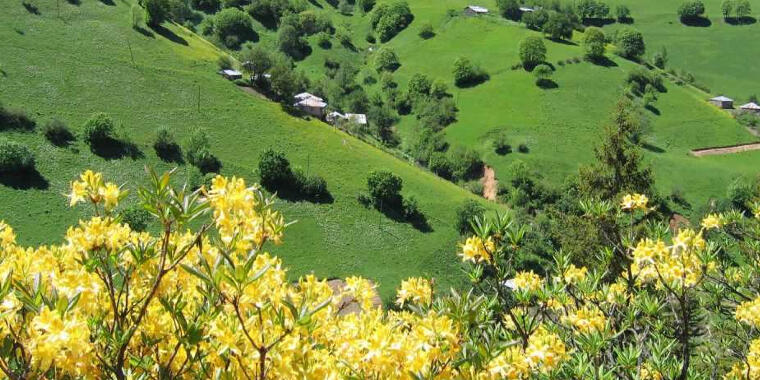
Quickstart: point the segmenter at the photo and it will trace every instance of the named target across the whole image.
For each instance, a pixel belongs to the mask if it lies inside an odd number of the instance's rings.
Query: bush
[[[35,169],[35,157],[31,150],[25,145],[4,138],[0,138],[0,173],[10,174],[15,173],[24,173],[32,171]]]
[[[482,175],[483,169],[483,162],[478,151],[471,148],[458,147],[451,152],[450,161],[452,163],[453,175],[455,179],[467,180],[473,178],[478,178]]]
[[[142,27],[144,20],[144,10],[137,4],[133,4],[131,8],[131,19],[132,29],[138,30]]]
[[[522,20],[526,25],[527,28],[538,31],[542,30],[544,25],[548,22],[550,16],[549,12],[544,9],[540,9],[533,12],[527,12],[522,14]]]
[[[402,198],[400,194],[403,184],[402,179],[396,175],[388,171],[382,170],[371,172],[367,179],[367,185],[368,191],[374,204],[380,208],[391,207],[391,208],[400,205]]]
[[[473,233],[471,222],[478,218],[483,218],[486,209],[476,201],[472,200],[467,200],[456,209],[456,219],[455,226],[458,232],[462,235],[468,235]]]
[[[519,20],[522,12],[520,10],[520,5],[517,0],[497,0],[497,6],[501,15],[506,18],[513,20]]]
[[[402,216],[407,220],[414,220],[419,219],[422,215],[416,198],[413,197],[403,198],[402,205]]]
[[[318,46],[319,46],[324,49],[328,49],[332,47],[332,45],[330,39],[331,38],[329,34],[328,33],[323,31],[318,33],[316,38]]]
[[[435,34],[431,23],[427,22],[423,24],[422,24],[419,29],[418,34],[421,38],[426,39],[432,38]]]
[[[573,23],[568,16],[563,13],[556,12],[552,12],[547,21],[541,28],[542,32],[555,40],[565,39],[568,40],[572,38],[573,28]]]
[[[549,65],[543,64],[539,64],[534,68],[533,73],[536,79],[536,85],[542,86],[548,81],[549,81],[553,73],[552,69]]]
[[[453,170],[452,171],[452,166],[448,158],[445,153],[441,152],[432,152],[429,159],[428,163],[428,167],[432,172],[441,177],[447,179],[451,179]]]
[[[625,27],[617,32],[616,40],[617,52],[622,57],[634,60],[638,60],[645,52],[645,45],[643,35],[635,29],[630,27]]]
[[[687,1],[681,4],[678,9],[678,13],[680,20],[685,22],[692,21],[699,19],[703,17],[705,11],[705,7],[703,2],[699,0],[695,0],[691,1]]]
[[[0,131],[12,129],[27,130],[31,130],[35,128],[36,122],[29,117],[23,110],[19,110],[7,108],[0,102]]]
[[[110,116],[104,113],[95,113],[85,123],[82,129],[85,143],[91,146],[91,147],[98,144],[106,143],[110,141],[116,140],[115,129],[114,123]]]
[[[308,175],[298,168],[293,171],[294,190],[298,191],[300,195],[308,199],[317,201],[322,200],[328,200],[330,196],[327,186],[326,180],[321,176],[312,174]]]
[[[382,71],[387,71],[392,72],[396,70],[400,65],[398,58],[395,52],[390,48],[386,47],[382,47],[377,51],[374,62],[375,69],[379,72]]]
[[[217,59],[217,65],[220,70],[232,69],[232,60],[228,55],[224,54],[221,54]]]
[[[465,189],[469,191],[473,194],[480,196],[483,196],[484,191],[484,187],[481,181],[476,179],[477,180],[472,180],[467,182],[463,185]]]
[[[601,28],[593,27],[588,27],[585,31],[583,41],[583,48],[586,57],[592,60],[598,60],[604,57],[606,38],[604,33]]]
[[[546,47],[543,41],[540,37],[530,36],[532,37],[527,37],[521,41],[519,48],[519,56],[523,66],[527,69],[532,69],[536,65],[545,61],[546,59]]]
[[[289,162],[283,152],[275,151],[269,148],[261,155],[258,166],[258,172],[262,186],[272,192],[276,191],[292,189],[295,183],[294,179],[294,175]]]
[[[622,23],[629,22],[631,19],[631,13],[629,7],[621,4],[616,6],[615,10],[617,21]]]
[[[380,41],[385,42],[391,39],[398,33],[409,25],[413,18],[409,5],[404,1],[398,1],[390,4],[382,4],[375,9],[371,15],[370,22],[373,29],[377,34]]]
[[[529,147],[524,143],[520,143],[518,147],[518,151],[521,153],[529,153]]]
[[[65,124],[61,121],[57,119],[51,119],[45,126],[43,130],[43,134],[48,141],[55,145],[60,146],[67,144],[74,139],[74,135]]]
[[[487,76],[480,68],[476,66],[468,59],[464,57],[459,57],[454,63],[453,75],[455,84],[459,87],[463,87],[473,85],[482,82]]]
[[[760,116],[756,114],[749,112],[742,112],[736,118],[739,123],[747,127],[756,128],[760,127]]]
[[[145,9],[145,20],[146,24],[152,27],[157,27],[166,20],[169,14],[169,5],[167,0],[143,0],[142,3]]]
[[[667,51],[665,47],[662,47],[661,51],[660,51],[654,54],[653,61],[654,66],[664,70],[666,66],[668,61],[668,56]]]
[[[180,150],[179,146],[175,139],[174,135],[167,127],[161,127],[156,130],[156,134],[153,146],[155,150],[160,157],[168,156],[173,154],[177,154]]]
[[[147,230],[149,224],[152,220],[151,214],[143,208],[135,205],[124,209],[121,213],[121,221],[126,224],[134,231],[139,232],[143,232]]]
[[[290,25],[284,25],[278,30],[277,41],[279,50],[291,57],[297,59],[299,59],[303,57],[308,46],[307,42],[302,38],[294,27]]]
[[[225,8],[216,14],[214,18],[215,32],[219,39],[224,42],[227,47],[231,48],[235,48],[253,32],[251,19],[249,15],[237,8]]]
[[[194,130],[185,142],[185,158],[190,164],[196,166],[204,173],[217,171],[221,165],[218,159],[210,151],[210,140],[205,130],[199,128]]]
[[[493,142],[493,147],[495,152],[500,155],[504,155],[511,152],[511,146],[508,142],[506,134],[500,132],[496,137]]]

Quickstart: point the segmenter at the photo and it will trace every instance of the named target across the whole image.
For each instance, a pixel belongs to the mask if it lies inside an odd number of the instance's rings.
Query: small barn
[[[749,112],[753,113],[760,114],[760,105],[757,104],[753,102],[750,102],[739,107],[741,111],[745,112]]]
[[[525,13],[530,13],[535,11],[535,9],[531,7],[524,6],[520,6],[522,7],[519,7],[520,12]]]
[[[364,114],[345,113],[345,118],[349,121],[356,124],[363,125],[367,125],[367,116]]]
[[[342,119],[345,119],[345,115],[341,114],[340,112],[335,111],[328,113],[326,116],[326,121],[329,123],[333,124]]]
[[[219,72],[223,77],[229,80],[234,80],[243,78],[242,77],[242,73],[236,70],[228,69],[224,69]]]
[[[721,95],[710,99],[709,102],[714,105],[718,106],[719,108],[726,109],[732,109],[734,100],[730,98]]]
[[[490,12],[487,8],[479,6],[473,5],[468,5],[468,6],[464,8],[464,14],[469,16],[482,15],[487,14]]]
[[[324,115],[324,111],[328,104],[321,98],[306,92],[300,93],[294,96],[295,102],[293,106],[310,115],[320,118]]]

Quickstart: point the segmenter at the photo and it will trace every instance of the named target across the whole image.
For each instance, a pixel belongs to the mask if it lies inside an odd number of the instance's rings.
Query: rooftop
[[[757,104],[753,102],[751,102],[740,106],[740,109],[755,110],[760,110],[760,105]]]
[[[726,97],[721,95],[710,99],[710,100],[719,101],[733,101],[733,99]]]
[[[479,6],[473,5],[468,5],[466,8],[471,10],[477,13],[488,13],[489,11],[487,8]]]

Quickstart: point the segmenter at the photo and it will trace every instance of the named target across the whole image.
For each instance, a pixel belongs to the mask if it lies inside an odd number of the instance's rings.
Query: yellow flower
[[[494,251],[495,246],[491,238],[489,236],[484,242],[479,236],[473,236],[469,238],[468,237],[465,243],[460,245],[462,251],[460,255],[464,261],[471,261],[475,263],[479,263],[484,261],[490,263],[492,259],[492,255]]]
[[[415,277],[402,281],[401,286],[397,293],[397,298],[396,303],[402,306],[407,302],[411,302],[417,304],[429,305],[432,301],[432,289],[430,281],[426,279],[418,277]]]
[[[620,205],[623,210],[638,210],[647,211],[647,207],[648,199],[645,195],[639,194],[626,194],[623,198]]]
[[[568,284],[574,285],[579,283],[585,280],[588,271],[585,266],[578,268],[572,263],[569,268],[564,272],[563,277],[564,281]]]
[[[742,303],[736,308],[735,315],[736,320],[745,323],[754,327],[760,327],[760,295],[751,301],[747,301]]]
[[[639,374],[639,380],[661,380],[664,378],[661,372],[656,370],[648,363],[644,363],[641,367]]]
[[[717,229],[722,227],[725,223],[725,219],[722,214],[710,214],[704,218],[701,223],[701,226],[707,230],[712,229]]]
[[[604,330],[606,325],[606,319],[602,312],[598,308],[586,306],[581,308],[562,317],[562,322],[572,326],[580,333],[586,333]]]
[[[107,209],[111,209],[117,206],[120,198],[121,193],[119,187],[112,183],[107,183],[105,186],[98,188],[98,193],[100,197],[104,200],[104,207]]]
[[[532,292],[537,290],[543,286],[543,279],[532,271],[523,272],[518,272],[512,280],[511,284],[514,290]]]

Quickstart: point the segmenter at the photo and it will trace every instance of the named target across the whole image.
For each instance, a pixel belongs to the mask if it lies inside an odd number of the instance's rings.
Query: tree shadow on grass
[[[162,36],[173,42],[186,46],[188,46],[188,42],[183,38],[167,28],[160,25],[152,27],[153,31]]]
[[[536,85],[540,88],[545,90],[554,89],[558,88],[559,87],[557,83],[551,79],[540,79],[536,81]]]
[[[617,21],[622,24],[633,24],[635,21],[636,20],[632,17],[622,17],[624,18],[619,18]]]
[[[618,65],[617,63],[605,56],[597,58],[587,60],[595,65],[605,67],[617,67]]]
[[[309,196],[301,193],[297,191],[287,190],[282,191],[276,191],[277,197],[283,200],[291,202],[301,202],[303,201],[318,204],[330,204],[334,203],[334,198],[331,193],[327,191],[323,194],[313,196]]]
[[[309,0],[309,4],[310,3],[316,7],[321,9],[322,7],[323,9],[322,3],[321,5],[318,1],[314,0]]]
[[[470,80],[464,82],[456,83],[457,88],[469,88],[477,86],[489,80],[490,76],[486,73],[480,73],[474,77]]]
[[[612,24],[616,21],[612,18],[588,18],[583,20],[583,25],[590,26],[601,27]]]
[[[163,149],[154,148],[157,156],[163,161],[168,163],[172,163],[183,164],[185,163],[182,153],[181,147],[178,144],[174,143]]]
[[[28,2],[22,2],[22,4],[27,11],[28,12],[31,14],[38,15],[38,16],[41,15],[41,14],[38,7]]]
[[[708,18],[704,17],[694,17],[696,18],[691,18],[681,19],[681,23],[687,26],[694,27],[707,27],[711,26],[712,23]]]
[[[374,207],[379,211],[385,216],[390,219],[396,222],[403,223],[408,223],[414,228],[419,231],[424,233],[428,233],[433,232],[432,228],[429,224],[424,214],[419,213],[408,218],[403,215],[399,210],[393,207]]]
[[[572,41],[567,40],[559,38],[555,38],[547,37],[550,41],[561,44],[572,46],[578,46],[578,44]]]
[[[746,16],[748,17],[743,17],[739,18],[735,17],[725,18],[725,22],[731,25],[751,25],[756,23],[757,19],[751,16]]]
[[[77,6],[81,4],[81,1],[79,0],[66,0],[69,4]]]
[[[32,189],[44,190],[49,188],[49,183],[35,168],[29,171],[14,173],[0,173],[0,184],[15,189],[23,190]]]
[[[133,29],[138,32],[142,34],[147,37],[151,38],[155,38],[155,34],[151,31],[141,26],[134,26]]]
[[[113,0],[101,0],[99,1],[105,5],[111,6],[115,6],[116,5]]]
[[[643,148],[651,152],[656,153],[663,153],[666,151],[665,150],[659,147],[646,142],[641,145],[642,147]]]
[[[107,138],[91,144],[90,149],[95,155],[108,160],[128,157],[134,160],[145,157],[144,155],[139,149],[137,145],[132,142],[123,140],[119,140],[111,138]]]
[[[658,108],[651,104],[647,104],[646,106],[645,104],[645,108],[654,114],[659,116],[661,113],[661,112]]]

